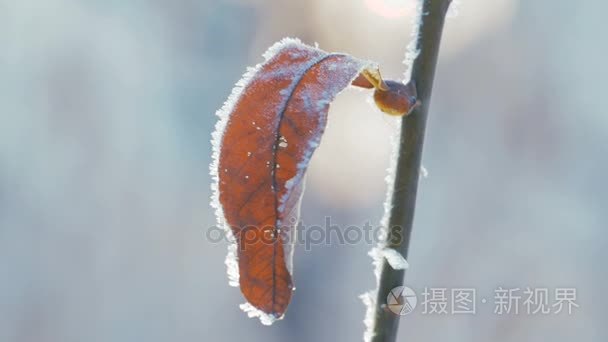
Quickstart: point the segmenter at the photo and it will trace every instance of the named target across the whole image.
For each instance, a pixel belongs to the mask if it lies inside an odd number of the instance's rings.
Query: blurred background
[[[209,204],[210,136],[220,107],[247,66],[258,64],[265,49],[284,36],[292,36],[330,51],[341,51],[379,62],[386,77],[401,78],[406,68],[402,62],[410,36],[415,0],[321,0],[299,1],[259,0],[154,0],[150,1],[0,0],[0,341],[361,341],[365,309],[357,296],[375,286],[368,244],[314,246],[310,252],[298,245],[295,257],[296,291],[285,318],[269,328],[247,317],[237,306],[244,301],[238,289],[228,286],[224,262],[227,243],[211,243],[204,234],[216,221]],[[608,119],[605,108],[608,46],[605,35],[606,1],[521,0],[461,0],[447,22],[434,89],[423,161],[430,175],[421,181],[406,284],[419,293],[426,287],[472,287],[490,303],[478,303],[476,315],[423,315],[419,311],[401,319],[400,341],[504,341],[607,341],[604,288],[606,282],[608,185]],[[331,109],[326,135],[310,166],[301,219],[308,225],[323,225],[326,215],[340,227],[380,221],[386,188],[385,179],[396,121],[373,109],[362,92],[349,90],[339,96]],[[576,288],[578,308],[570,315],[496,315],[491,303],[496,287]]]

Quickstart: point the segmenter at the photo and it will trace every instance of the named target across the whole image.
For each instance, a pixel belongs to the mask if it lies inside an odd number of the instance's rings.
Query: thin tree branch
[[[409,115],[403,118],[401,135],[399,145],[396,175],[393,186],[392,201],[392,207],[389,218],[389,237],[386,247],[396,249],[402,256],[407,257],[414,216],[425,129],[430,102],[433,82],[445,16],[451,0],[423,0],[422,16],[415,48],[420,52],[413,63],[411,79],[415,81],[419,98],[422,104]],[[405,270],[394,270],[385,259],[383,260],[376,303],[374,322],[374,342],[392,342],[396,339],[400,317],[385,308],[386,299],[391,289],[403,284]]]

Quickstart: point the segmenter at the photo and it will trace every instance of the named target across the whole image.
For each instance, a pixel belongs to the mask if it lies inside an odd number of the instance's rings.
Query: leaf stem
[[[414,216],[425,129],[442,32],[445,18],[451,0],[423,0],[422,16],[415,48],[420,51],[413,64],[411,78],[417,86],[418,97],[422,103],[410,115],[403,117],[401,134],[399,144],[397,167],[392,193],[392,205],[389,218],[389,236],[386,247],[394,249],[402,255],[407,257]],[[374,320],[374,342],[391,342],[396,340],[400,316],[386,309],[385,305],[387,296],[392,289],[402,285],[405,274],[405,270],[394,270],[384,258],[382,263],[377,296]],[[401,237],[393,240],[389,237]]]

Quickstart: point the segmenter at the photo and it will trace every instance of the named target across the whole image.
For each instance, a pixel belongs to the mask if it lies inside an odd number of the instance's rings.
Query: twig
[[[425,129],[442,32],[446,13],[451,0],[423,0],[422,16],[415,48],[420,52],[413,63],[411,79],[415,81],[419,98],[422,104],[409,115],[403,118],[399,147],[396,174],[393,186],[392,203],[389,219],[389,238],[386,247],[394,249],[404,257],[407,257],[414,215],[421,162]],[[386,309],[385,305],[387,296],[392,289],[402,284],[406,270],[394,270],[384,258],[382,264],[375,310],[373,342],[391,342],[396,340],[400,316]],[[392,240],[390,237],[400,237]]]

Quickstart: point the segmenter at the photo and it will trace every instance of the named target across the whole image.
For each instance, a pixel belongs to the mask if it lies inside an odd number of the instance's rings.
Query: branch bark
[[[430,102],[433,83],[445,17],[451,0],[423,0],[422,16],[415,48],[420,52],[413,63],[411,79],[415,81],[419,98],[422,104],[409,115],[403,118],[399,146],[397,168],[392,194],[392,206],[389,218],[389,237],[386,248],[394,249],[406,258],[408,253],[415,208],[425,129]],[[395,270],[383,259],[376,303],[374,322],[374,342],[392,342],[396,339],[400,317],[385,308],[386,299],[391,289],[402,285],[405,274],[405,270]],[[401,237],[394,242],[390,237]]]

